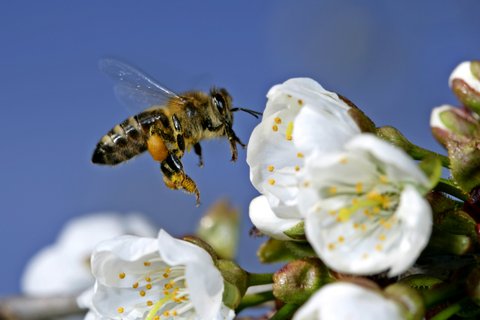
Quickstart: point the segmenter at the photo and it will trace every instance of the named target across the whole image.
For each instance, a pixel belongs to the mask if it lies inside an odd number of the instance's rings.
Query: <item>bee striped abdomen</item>
[[[138,119],[138,115],[127,119],[109,131],[98,143],[92,157],[92,162],[98,164],[115,165],[125,161],[147,150],[146,138],[143,129]]]

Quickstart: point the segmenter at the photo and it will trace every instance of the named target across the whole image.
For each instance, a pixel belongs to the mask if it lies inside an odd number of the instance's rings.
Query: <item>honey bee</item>
[[[202,150],[200,142],[207,139],[226,137],[229,141],[231,153],[231,161],[236,161],[238,156],[237,145],[245,147],[232,129],[233,121],[233,113],[237,111],[244,111],[258,118],[261,113],[252,110],[232,107],[232,97],[224,88],[212,88],[208,94],[200,91],[191,91],[178,94],[164,87],[147,75],[131,66],[114,59],[102,59],[99,64],[101,70],[115,82],[115,92],[120,101],[128,106],[145,110],[129,118],[113,127],[98,143],[92,157],[92,163],[106,165],[116,165],[132,158],[148,150],[153,159],[159,162],[165,184],[169,188],[183,190],[188,193],[195,194],[197,206],[199,205],[200,194],[196,184],[185,172],[181,160],[185,152],[192,148],[199,158],[199,167],[203,166]]]

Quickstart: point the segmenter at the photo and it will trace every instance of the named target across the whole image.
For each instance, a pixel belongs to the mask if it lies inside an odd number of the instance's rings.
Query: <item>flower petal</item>
[[[261,232],[270,236],[276,239],[283,240],[292,240],[283,232],[292,228],[304,219],[287,219],[279,218],[271,209],[267,199],[265,196],[259,196],[252,200],[250,204],[249,213],[250,218],[252,222]]]
[[[339,320],[356,319],[360,320],[379,319],[399,320],[404,319],[404,315],[399,305],[373,290],[370,290],[348,282],[337,282],[335,283],[326,285],[313,295],[295,314],[292,320],[314,320],[318,319],[327,320]]]
[[[191,243],[173,238],[165,230],[160,230],[158,238],[159,248],[160,255],[165,262],[172,266],[181,265],[186,265],[186,273],[185,271],[187,285],[190,293],[190,298],[200,319],[212,319],[219,313],[222,303],[222,298],[224,286],[223,279],[218,269],[214,266],[213,261],[209,254],[201,248]]]

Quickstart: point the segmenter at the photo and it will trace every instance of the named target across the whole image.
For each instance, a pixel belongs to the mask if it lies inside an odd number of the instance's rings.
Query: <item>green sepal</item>
[[[269,263],[286,262],[297,259],[305,257],[316,257],[316,254],[308,242],[294,241],[284,241],[270,238],[260,246],[257,252],[257,255],[261,263]]]
[[[293,240],[304,240],[306,239],[304,227],[304,221],[302,221],[300,222],[291,228],[283,232],[286,235]]]
[[[225,305],[234,310],[240,303],[247,289],[248,274],[234,262],[229,260],[219,259],[216,263],[217,267],[221,273],[224,280],[225,287],[223,297],[223,301]]]
[[[434,156],[428,156],[423,159],[422,160],[419,165],[421,169],[425,174],[428,178],[430,182],[430,189],[431,189],[437,185],[442,175],[442,164],[439,158]]]

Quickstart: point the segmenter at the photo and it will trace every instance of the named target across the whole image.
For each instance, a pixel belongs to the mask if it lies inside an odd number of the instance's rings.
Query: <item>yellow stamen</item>
[[[150,283],[146,285],[146,289],[148,290],[152,289],[152,283],[151,285]]]
[[[338,161],[342,164],[347,164],[348,162],[348,158],[345,157],[341,159]]]
[[[293,123],[294,122],[290,121],[287,126],[286,133],[285,138],[286,136],[286,139],[290,141],[291,139],[292,141],[293,127]]]
[[[151,282],[151,278],[147,276],[146,278],[145,276],[145,281],[150,282]]]
[[[335,244],[333,243],[329,243],[328,245],[328,249],[332,251],[333,250],[335,249]]]
[[[273,186],[276,182],[275,179],[270,179],[269,178],[268,183]]]
[[[135,289],[138,288],[139,284],[140,283],[136,282],[131,286]]]
[[[362,193],[363,189],[363,184],[360,182],[358,182],[355,187],[356,193],[358,194]]]
[[[341,243],[343,243],[345,239],[343,236],[339,236],[338,238],[338,242]]]
[[[267,168],[267,169],[269,172],[273,172],[274,170],[274,166],[273,165],[269,165]]]
[[[301,107],[303,104],[303,100],[302,99],[298,99],[298,103]]]
[[[385,175],[381,175],[379,178],[380,182],[384,184],[386,184],[390,181],[388,181],[388,177]]]
[[[124,312],[124,308],[123,307],[119,307],[118,309],[117,307],[117,312],[121,314],[122,313]]]
[[[145,267],[151,266],[151,262],[145,261],[144,264]]]
[[[274,122],[277,124],[281,124],[282,121],[281,118],[277,117],[274,119]]]
[[[295,165],[295,171],[297,171],[297,173],[300,169],[301,168],[297,165],[296,167]]]
[[[382,233],[379,237],[380,242],[381,241],[385,241],[386,240],[386,236],[383,234]]]
[[[273,125],[272,128],[273,131],[276,132],[278,131],[278,126],[277,125]]]
[[[334,195],[337,193],[337,188],[335,186],[331,186],[328,190],[329,194]]]
[[[124,279],[126,276],[126,275],[123,271],[121,274],[120,272],[118,276],[120,279]]]
[[[144,297],[146,295],[145,291],[141,290],[139,293],[140,296]]]
[[[304,158],[304,154],[300,152],[298,152],[297,155],[298,158]]]
[[[146,302],[147,306],[152,306],[153,304],[154,303],[150,300],[149,300]]]
[[[383,246],[379,244],[378,243],[375,247],[375,250],[380,251],[384,250],[383,249]]]

